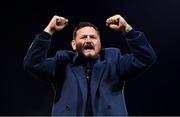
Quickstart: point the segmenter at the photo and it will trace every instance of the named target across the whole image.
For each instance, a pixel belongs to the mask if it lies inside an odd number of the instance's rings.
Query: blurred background
[[[126,80],[125,90],[124,90],[128,113],[133,116],[142,115],[180,115],[180,70],[180,20],[180,15],[178,15],[180,11],[180,0],[108,0],[52,0],[50,1],[34,0],[29,1],[5,1],[1,5],[1,30],[0,49],[1,53],[0,68],[0,115],[50,115],[53,98],[53,91],[49,84],[41,81],[26,73],[23,69],[22,62],[28,48],[33,40],[35,35],[43,31],[49,22],[53,15],[59,15],[69,19],[69,25],[63,30],[53,35],[52,45],[48,54],[49,56],[53,56],[57,50],[64,49],[72,50],[70,44],[72,37],[72,32],[76,25],[81,21],[90,21],[98,27],[101,33],[101,37],[102,47],[119,47],[124,53],[129,52],[125,41],[119,32],[108,29],[105,25],[106,19],[115,14],[121,14],[132,27],[136,30],[143,31],[154,49],[158,57],[157,61],[149,70],[139,77]]]

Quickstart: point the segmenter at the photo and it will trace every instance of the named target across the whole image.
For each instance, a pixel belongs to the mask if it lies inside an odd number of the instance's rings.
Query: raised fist
[[[111,17],[106,20],[106,26],[110,28],[115,30],[119,30],[124,32],[125,31],[126,32],[132,29],[132,28],[125,20],[122,16],[118,15],[115,15]]]
[[[55,15],[54,17],[53,15],[53,17],[47,26],[44,30],[46,32],[50,34],[51,35],[55,32],[63,29],[68,23],[68,19],[65,18],[60,16]]]

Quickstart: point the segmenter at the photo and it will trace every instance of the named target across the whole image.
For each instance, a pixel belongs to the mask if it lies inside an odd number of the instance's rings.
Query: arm
[[[24,62],[23,62],[25,70],[26,70],[38,76],[45,78],[54,74],[57,62],[57,56],[51,58],[47,58],[47,54],[50,46],[51,41],[51,37],[54,33],[56,31],[62,30],[67,24],[68,20],[62,17],[56,16],[54,16],[49,23],[42,33],[39,34],[35,36],[34,40],[29,48],[25,57],[24,58]]]
[[[156,55],[153,49],[148,42],[145,36],[142,32],[138,31],[135,31],[120,15],[116,15],[111,17],[106,20],[106,25],[110,28],[115,30],[122,31],[124,36],[125,36],[128,46],[132,53],[123,55],[119,54],[118,58],[118,62],[117,66],[119,72],[120,70],[120,75],[125,76],[135,76],[143,72],[148,68],[154,63],[156,59]]]

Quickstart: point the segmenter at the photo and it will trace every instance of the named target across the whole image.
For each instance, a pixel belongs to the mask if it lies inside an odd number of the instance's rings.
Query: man
[[[75,52],[64,50],[58,51],[54,57],[47,58],[47,53],[50,46],[51,41],[51,37],[54,33],[63,29],[68,23],[68,19],[60,16],[54,16],[49,23],[42,33],[36,35],[34,40],[29,49],[24,59],[24,65],[25,69],[38,76],[39,78],[50,81],[55,89],[55,96],[54,103],[52,111],[52,115],[95,115],[93,116],[101,115],[105,116],[106,115],[112,116],[113,115],[124,116],[128,115],[125,104],[123,94],[124,79],[136,76],[140,74],[146,70],[154,63],[156,59],[156,55],[151,47],[148,43],[145,36],[142,32],[134,30],[125,20],[122,16],[118,15],[114,15],[106,20],[106,26],[114,30],[121,31],[127,41],[131,53],[129,54],[122,55],[119,49],[115,48],[109,48],[101,49],[100,34],[96,26],[88,22],[81,22],[75,29],[73,33],[73,38],[71,43],[72,47]]]

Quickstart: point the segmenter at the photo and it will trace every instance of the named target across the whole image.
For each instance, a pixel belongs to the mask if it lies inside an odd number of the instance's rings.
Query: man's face
[[[75,39],[72,40],[71,44],[73,49],[77,51],[79,55],[86,56],[84,57],[91,58],[97,58],[99,54],[101,47],[100,37],[99,34],[93,27],[87,26],[88,27],[84,27],[78,30],[77,30]]]

